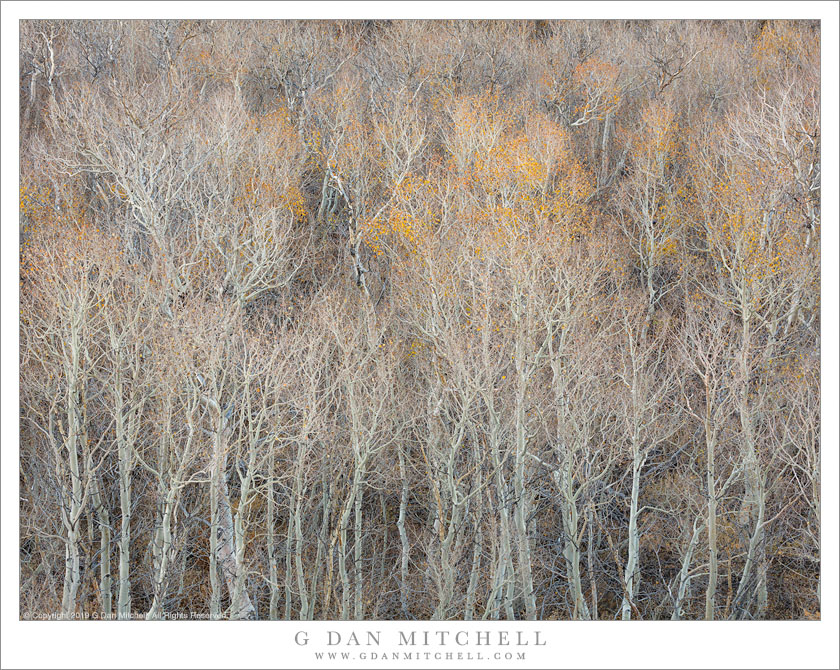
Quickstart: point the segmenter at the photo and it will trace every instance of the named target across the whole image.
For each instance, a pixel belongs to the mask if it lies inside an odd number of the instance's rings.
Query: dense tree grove
[[[335,21],[23,21],[20,56],[20,511],[21,611],[155,619],[177,611],[234,619],[796,619],[820,617],[820,23],[744,21]]]

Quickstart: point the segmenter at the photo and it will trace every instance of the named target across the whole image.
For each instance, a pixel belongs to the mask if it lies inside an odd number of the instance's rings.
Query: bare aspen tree
[[[627,559],[624,571],[625,581],[621,609],[622,620],[629,620],[631,616],[631,606],[639,589],[641,558],[639,520],[644,507],[640,505],[640,491],[642,472],[651,453],[672,436],[677,426],[672,417],[663,416],[663,405],[675,399],[673,374],[668,369],[669,363],[665,356],[665,334],[659,334],[650,342],[646,342],[641,338],[647,329],[647,317],[641,325],[633,323],[625,312],[622,336],[627,339],[618,377],[626,391],[624,413],[624,431],[629,438],[631,483]]]
[[[298,615],[301,620],[313,620],[318,598],[318,588],[324,557],[323,542],[307,536],[315,529],[306,527],[306,512],[313,513],[320,503],[324,533],[328,526],[331,501],[327,499],[329,487],[326,481],[319,481],[317,466],[323,462],[318,457],[324,449],[324,440],[329,439],[332,427],[328,419],[328,408],[334,400],[335,383],[330,374],[330,367],[334,362],[327,336],[322,332],[318,338],[308,338],[302,329],[292,332],[286,341],[281,364],[272,380],[282,399],[280,405],[288,414],[288,435],[280,443],[288,443],[293,460],[289,486],[289,537],[287,541],[287,563],[286,588],[287,598],[296,593],[300,603]],[[319,545],[316,554],[320,566],[307,575],[305,553],[313,540]],[[319,483],[325,486],[319,501],[315,496],[315,489]],[[286,602],[287,610],[292,603]]]
[[[646,339],[656,308],[666,293],[675,287],[666,285],[663,264],[676,252],[679,219],[675,210],[679,186],[673,175],[673,156],[677,147],[676,125],[673,111],[660,104],[655,104],[643,112],[637,137],[632,140],[630,155],[630,175],[622,184],[629,212],[626,219],[622,219],[620,225],[627,237],[638,263],[638,271],[646,291],[647,301],[647,314],[642,340]]]
[[[116,616],[121,619],[129,619],[131,612],[130,561],[131,548],[132,484],[134,470],[137,466],[138,445],[144,409],[149,400],[149,392],[143,385],[148,383],[144,368],[144,349],[149,348],[144,342],[148,334],[149,316],[148,300],[143,294],[144,288],[134,284],[128,285],[124,292],[115,287],[103,297],[111,308],[105,316],[107,332],[107,356],[111,370],[108,386],[114,419],[114,433],[118,465],[120,528],[118,545],[119,553],[119,572]]]
[[[151,367],[153,384],[159,389],[154,416],[157,432],[147,449],[135,454],[138,464],[151,478],[157,496],[151,546],[152,560],[152,603],[146,614],[146,619],[154,620],[162,617],[182,536],[187,530],[179,525],[179,520],[185,512],[189,487],[207,483],[207,470],[202,471],[200,463],[206,450],[206,428],[202,425],[203,413],[202,393],[204,388],[204,378],[195,374],[190,361],[191,349],[183,339],[180,350],[172,351],[162,344],[183,334],[183,326],[190,323],[186,315],[180,314],[180,324],[167,321],[153,344],[145,363]],[[177,386],[167,382],[176,377],[181,380]]]
[[[356,313],[342,311],[348,328],[337,327],[342,322],[334,305],[328,314],[328,326],[339,360],[339,372],[341,405],[346,417],[346,435],[349,442],[350,470],[347,474],[347,492],[330,545],[328,560],[332,561],[332,553],[338,539],[338,570],[341,583],[341,605],[339,619],[363,619],[365,607],[363,595],[364,579],[363,559],[365,539],[362,523],[362,507],[369,467],[378,452],[394,441],[395,434],[388,435],[386,411],[391,397],[386,383],[392,375],[388,353],[379,351],[381,332],[371,320],[375,318],[365,297],[359,296],[360,308]],[[352,574],[347,565],[347,558],[350,553],[348,533],[351,527],[351,517],[353,534],[352,555]]]
[[[718,521],[722,499],[741,472],[741,467],[737,466],[730,469],[729,474],[720,466],[721,433],[724,428],[727,414],[731,412],[732,402],[728,395],[732,392],[726,387],[726,380],[732,373],[729,348],[726,341],[730,335],[719,321],[711,332],[706,332],[699,315],[694,313],[687,326],[683,349],[688,369],[696,375],[701,385],[703,402],[695,409],[691,404],[684,386],[681,390],[687,409],[701,425],[705,448],[705,495],[707,499],[707,510],[705,522],[708,541],[708,578],[705,599],[705,620],[717,619],[716,598],[719,578]]]
[[[176,557],[177,545],[175,541],[178,530],[178,515],[185,487],[202,480],[190,476],[190,470],[198,451],[197,445],[201,428],[198,424],[200,399],[197,389],[190,385],[182,393],[170,393],[164,399],[159,419],[171,432],[159,440],[159,455],[163,457],[159,462],[158,468],[150,472],[156,479],[160,499],[152,549],[154,558],[152,575],[153,599],[150,609],[145,615],[148,620],[160,619],[163,613],[171,567]],[[130,611],[130,595],[125,605]],[[183,408],[183,414],[179,412],[176,403]]]
[[[48,384],[53,396],[39,401],[40,408],[32,419],[52,453],[52,463],[58,496],[64,551],[63,591],[60,606],[61,615],[68,618],[75,613],[82,576],[83,519],[90,502],[98,509],[101,537],[100,550],[109,555],[110,520],[105,505],[98,475],[104,455],[100,447],[107,434],[103,429],[99,435],[92,431],[89,421],[89,402],[101,354],[100,350],[103,325],[100,319],[108,273],[98,257],[95,232],[73,220],[73,211],[65,212],[66,204],[56,203],[52,229],[43,231],[33,242],[47,275],[32,274],[35,303],[25,316],[33,334],[24,340],[29,356],[47,378],[55,381],[55,386]],[[109,600],[110,572],[107,556],[102,562],[100,585],[103,605]]]
[[[223,407],[217,395],[211,389],[201,395],[201,400],[208,410],[212,437],[212,449],[209,463],[211,495],[211,569],[216,568],[222,572],[231,600],[230,619],[255,619],[255,611],[247,592],[243,587],[241,577],[244,568],[237,545],[238,538],[231,507],[228,480],[228,464],[231,438],[233,427],[231,421],[232,410],[230,406]],[[220,607],[218,590],[213,601],[214,607]]]

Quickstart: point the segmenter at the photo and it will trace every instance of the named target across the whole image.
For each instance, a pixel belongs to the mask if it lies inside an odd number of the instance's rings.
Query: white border
[[[803,19],[830,18],[832,2],[808,0],[794,3],[784,0],[770,0],[760,3],[745,1],[625,2],[621,1],[577,2],[520,0],[514,3],[507,0],[484,0],[479,3],[459,0],[392,1],[292,1],[278,2],[240,1],[233,5],[225,0],[191,1],[152,0],[144,1],[104,2],[81,1],[77,2],[7,0],[8,12],[16,18],[30,19],[43,18],[64,19],[83,18],[98,19],[121,18],[125,19],[154,18],[340,19],[353,18],[403,19],[414,18],[453,19],[457,18],[494,19],[546,18],[563,19],[705,19],[709,18],[750,19],[757,17]]]
[[[823,174],[823,258],[822,273],[823,491],[823,606],[821,622],[705,623],[517,623],[506,630],[542,630],[550,642],[541,652],[530,649],[526,667],[709,668],[713,667],[838,668],[838,443],[838,246],[838,62],[838,4],[834,2],[727,2],[638,3],[488,2],[298,2],[276,3],[230,2],[2,2],[0,32],[2,51],[2,139],[1,230],[2,387],[1,391],[2,461],[2,667],[110,668],[115,667],[317,667],[311,649],[294,646],[293,637],[297,630],[307,630],[313,640],[328,630],[347,631],[383,630],[383,639],[405,623],[340,624],[335,622],[288,623],[31,623],[18,621],[18,398],[17,298],[18,20],[24,18],[235,18],[713,18],[822,18]],[[459,623],[420,625],[410,629],[487,629],[487,625]],[[503,662],[459,663],[456,667],[510,667]],[[368,661],[332,664],[336,667],[392,666]],[[225,644],[208,644],[224,627]],[[421,663],[401,663],[399,667],[430,667]],[[448,668],[453,663],[442,660],[435,665]]]

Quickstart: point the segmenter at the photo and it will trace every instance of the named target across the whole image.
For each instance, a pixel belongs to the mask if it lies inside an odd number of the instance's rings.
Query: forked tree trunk
[[[228,445],[231,430],[216,399],[205,399],[210,408],[214,424],[214,439],[211,471],[211,581],[214,576],[212,568],[216,567],[222,572],[231,600],[229,615],[231,619],[256,619],[256,613],[246,588],[236,589],[243,568],[236,550],[235,528],[230,503],[228,484],[226,474],[227,467]],[[211,616],[220,616],[220,593],[217,584],[211,597]]]
[[[582,559],[579,547],[579,515],[576,502],[577,497],[574,491],[568,457],[562,471],[554,470],[554,477],[561,494],[560,498],[563,527],[565,540],[563,544],[563,555],[566,563],[566,567],[573,606],[572,619],[577,620],[589,620],[591,616],[583,590],[580,564]]]
[[[530,620],[536,620],[536,605],[531,568],[531,556],[530,543],[527,530],[527,519],[530,513],[531,496],[525,485],[525,471],[527,439],[526,430],[525,396],[528,375],[523,371],[519,376],[519,386],[516,396],[516,443],[514,485],[514,490],[517,502],[515,509],[515,525],[517,534],[519,567],[522,595],[525,608],[525,619]]]
[[[628,555],[624,573],[624,591],[621,608],[621,618],[626,621],[631,619],[631,608],[638,586],[640,558],[640,540],[638,528],[640,475],[644,462],[643,455],[641,454],[638,435],[634,435],[632,450],[633,450],[632,479],[628,534]]]
[[[752,373],[752,366],[750,362],[751,346],[751,309],[746,298],[742,304],[742,336],[739,360],[740,388],[738,408],[742,435],[742,457],[744,466],[745,486],[745,495],[741,508],[740,523],[752,530],[748,553],[738,591],[741,592],[743,583],[750,580],[754,571],[757,584],[755,594],[757,601],[756,617],[760,619],[765,616],[768,601],[763,519],[764,492],[761,480],[762,474],[756,451],[755,440],[754,412],[750,395],[750,381]],[[742,606],[750,605],[742,602]],[[742,600],[745,593],[741,593]]]
[[[712,425],[711,408],[712,399],[707,384],[707,410],[705,422],[706,448],[707,455],[706,464],[706,476],[708,503],[707,527],[708,529],[709,573],[705,601],[705,620],[715,620],[715,597],[717,589],[718,571],[717,538],[717,505],[715,479],[715,459],[716,435]]]
[[[678,576],[678,584],[677,593],[674,603],[674,610],[672,614],[671,620],[682,620],[682,607],[686,597],[691,578],[689,572],[694,552],[698,542],[701,530],[704,528],[703,524],[698,524],[696,519],[693,529],[692,535],[682,560],[680,572]]]
[[[279,620],[278,604],[279,598],[279,588],[277,564],[275,530],[276,510],[274,479],[275,463],[275,450],[272,444],[269,455],[269,468],[266,522],[267,542],[267,549],[269,568],[269,588],[270,592],[269,613],[269,620]]]
[[[80,449],[84,449],[85,429],[82,417],[84,401],[82,396],[84,389],[80,381],[83,314],[84,309],[77,298],[73,298],[69,326],[69,345],[65,353],[65,377],[67,381],[66,411],[67,423],[67,433],[64,444],[67,455],[66,460],[71,481],[69,491],[65,485],[63,492],[66,502],[62,509],[62,519],[65,530],[65,572],[61,611],[63,617],[70,617],[75,611],[78,591],[81,579],[80,522],[85,506],[85,488],[82,481],[83,474],[80,463]],[[59,452],[56,459],[56,467],[63,459]]]
[[[98,477],[94,477],[92,483],[92,501],[95,508],[100,529],[100,603],[103,614],[110,615],[112,610],[112,583],[110,553],[111,534],[110,521],[110,515],[102,497],[102,484]]]

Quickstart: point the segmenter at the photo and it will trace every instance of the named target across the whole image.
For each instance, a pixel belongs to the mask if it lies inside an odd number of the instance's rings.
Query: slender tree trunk
[[[464,620],[469,621],[473,620],[476,596],[476,592],[481,562],[481,558],[483,543],[483,539],[481,525],[481,520],[480,515],[475,518],[476,532],[473,542],[473,554],[469,581],[465,601]]]
[[[64,586],[62,600],[62,613],[63,617],[68,617],[75,612],[77,594],[80,581],[80,556],[78,534],[77,529],[72,529],[67,532],[65,558],[65,569]]]
[[[500,616],[503,607],[505,614],[510,620],[514,618],[510,585],[513,578],[512,568],[509,513],[503,508],[500,512],[498,533],[499,534],[497,554],[494,563],[494,573],[491,591],[483,618],[490,618],[496,621]]]
[[[219,541],[216,546],[217,556],[217,562],[225,579],[231,599],[230,618],[235,620],[256,618],[256,613],[248,595],[247,590],[243,589],[237,594],[236,585],[241,573],[242,565],[237,562],[237,554],[235,546],[235,530],[231,508],[227,492],[227,483],[222,470],[216,484],[221,488],[218,495],[218,525]]]
[[[460,525],[462,514],[462,505],[453,505],[450,518],[444,540],[440,544],[439,554],[440,558],[440,570],[438,591],[438,603],[432,618],[434,620],[445,620],[449,618],[449,611],[454,593],[454,588],[456,576],[456,567],[453,557],[453,547],[456,535],[456,529]]]
[[[362,518],[362,506],[364,491],[360,489],[357,494],[355,499],[354,542],[354,565],[355,585],[354,620],[363,620],[364,616],[363,595],[363,574],[362,567],[363,545]]]
[[[152,606],[146,616],[146,620],[157,620],[161,617],[165,596],[168,567],[171,560],[173,551],[172,542],[172,527],[171,529],[173,511],[177,501],[176,488],[170,488],[164,501],[160,527],[159,562],[155,567],[153,588],[154,594]]]
[[[288,520],[286,532],[285,555],[285,593],[284,616],[285,621],[291,620],[293,596],[292,584],[293,574],[293,554],[292,550],[294,531],[294,524],[295,496],[293,491],[289,500],[288,515]]]
[[[120,444],[119,465],[120,493],[120,507],[121,519],[119,543],[119,583],[117,609],[117,615],[120,620],[130,620],[131,612],[130,583],[130,550],[131,534],[130,530],[131,512],[131,468],[127,445]]]
[[[350,521],[350,517],[353,511],[360,486],[361,473],[358,464],[356,464],[350,490],[339,521],[339,550],[338,559],[339,575],[342,585],[341,611],[340,620],[348,620],[350,616],[350,601],[352,589],[351,582],[346,563],[346,556],[348,549],[347,531]]]
[[[134,439],[139,429],[139,417],[135,415],[129,418],[130,425],[126,425],[127,421],[124,410],[122,375],[120,371],[122,360],[118,354],[117,363],[118,373],[115,390],[115,408],[120,504],[121,522],[119,544],[119,584],[117,606],[117,615],[119,620],[129,620],[131,612],[129,567],[130,562],[132,474],[134,463]],[[114,347],[119,353],[119,346]]]
[[[320,539],[327,538],[329,534],[330,513],[333,488],[332,483],[327,480],[327,474],[325,470],[322,482],[322,499],[321,508],[322,519],[319,537],[316,538],[317,546],[315,562],[314,573],[310,582],[310,590],[309,603],[307,615],[307,620],[314,620],[319,580],[323,568],[325,549],[325,542]]]
[[[643,457],[640,451],[639,436],[635,434],[633,440],[633,459],[631,496],[628,535],[628,556],[624,574],[625,583],[621,608],[622,620],[631,620],[631,605],[634,599],[638,587],[639,567],[639,542],[638,521],[639,499],[639,487],[641,471],[644,463]]]
[[[750,396],[750,381],[752,373],[752,366],[750,362],[751,346],[751,310],[745,300],[742,304],[742,348],[739,358],[740,388],[738,409],[742,433],[742,444],[745,479],[745,495],[741,511],[741,524],[754,529],[754,543],[751,538],[748,558],[743,573],[743,579],[749,579],[751,570],[755,570],[758,585],[757,592],[757,618],[762,619],[766,612],[768,598],[766,584],[766,563],[764,555],[764,526],[759,521],[759,511],[763,506],[763,490],[761,484],[761,468],[756,455],[754,413]]]
[[[512,581],[513,577],[510,520],[510,514],[507,506],[508,484],[504,475],[504,465],[501,451],[499,418],[492,405],[488,402],[490,413],[490,426],[488,439],[495,476],[495,505],[499,511],[499,532],[498,552],[494,566],[493,584],[485,613],[483,618],[499,619],[502,606],[508,619],[513,620],[514,616],[512,601]]]
[[[609,173],[609,151],[612,123],[613,110],[609,110],[605,116],[603,124],[603,130],[600,154],[600,167],[598,175],[597,184],[598,188],[602,188],[606,185]]]
[[[688,588],[691,578],[689,572],[694,552],[698,542],[703,525],[695,523],[690,541],[682,560],[680,569],[677,593],[674,604],[674,609],[671,620],[681,620],[682,616],[682,606],[685,600]]]
[[[241,481],[239,502],[233,524],[236,571],[234,585],[231,595],[231,601],[237,603],[243,603],[247,595],[245,583],[246,578],[245,565],[245,526],[247,519],[250,502],[250,496],[252,481],[252,473],[254,469],[256,460],[256,453],[253,440],[249,443],[249,459],[246,471]],[[256,619],[256,609],[251,605],[250,611],[246,610],[242,618]]]
[[[709,395],[708,383],[707,385],[707,412],[705,424],[707,458],[706,463],[706,476],[708,503],[708,516],[707,520],[709,553],[709,571],[705,602],[705,620],[715,620],[715,597],[717,589],[718,573],[717,534],[717,507],[715,479],[715,457],[716,437],[712,428],[711,407],[713,400]]]
[[[572,491],[571,475],[569,471],[569,464],[567,463],[563,474],[555,474],[561,491],[561,505],[563,525],[565,539],[563,547],[563,555],[565,559],[569,584],[573,605],[572,619],[577,620],[589,620],[591,617],[583,591],[580,566],[581,556],[578,544],[578,526],[579,516],[576,503],[576,498]]]
[[[190,421],[188,436],[182,452],[181,459],[174,471],[169,468],[174,465],[172,458],[174,451],[171,437],[168,431],[163,431],[159,448],[160,463],[166,466],[165,471],[162,467],[159,473],[158,489],[162,496],[159,508],[158,527],[155,534],[154,546],[157,558],[155,562],[153,576],[153,602],[146,616],[147,621],[160,619],[163,610],[166,594],[169,565],[175,558],[174,534],[175,512],[180,500],[181,481],[187,462],[185,455],[191,453],[194,437],[194,430]],[[130,595],[128,591],[128,566],[126,563],[126,580],[120,584],[125,584],[124,618],[130,618]],[[171,397],[166,404],[166,425],[169,425],[171,418]],[[126,547],[125,556],[127,564],[128,552],[128,532],[125,537]]]
[[[520,377],[516,401],[516,457],[514,483],[514,489],[517,501],[515,512],[515,522],[519,551],[519,568],[525,608],[525,618],[529,620],[536,620],[536,606],[531,568],[531,557],[530,544],[527,531],[527,518],[530,512],[530,503],[531,497],[525,486],[526,438],[525,393],[526,378],[523,373]]]
[[[216,400],[208,400],[214,419],[214,440],[211,472],[211,586],[215,573],[215,569],[221,569],[231,598],[230,619],[254,619],[257,615],[245,588],[238,593],[236,586],[243,566],[237,559],[235,529],[229,497],[226,475],[227,451],[230,428]],[[221,597],[219,586],[216,581],[211,596],[211,616],[221,615],[220,601]]]
[[[106,615],[110,615],[112,610],[112,583],[110,553],[111,533],[109,512],[102,498],[102,485],[98,477],[94,477],[92,484],[92,501],[97,513],[100,530],[100,595],[102,612]]]
[[[293,487],[293,500],[290,506],[290,513],[294,521],[294,557],[297,585],[300,602],[299,618],[305,621],[309,615],[309,598],[304,573],[303,554],[303,535],[301,521],[303,490],[303,467],[306,456],[305,449],[301,445],[298,450],[295,468],[295,477]]]
[[[400,599],[403,615],[407,618],[409,613],[408,600],[408,568],[410,557],[410,548],[405,525],[408,497],[408,483],[403,448],[401,444],[398,448],[399,467],[401,482],[400,509],[397,523],[401,546],[400,571]]]
[[[802,284],[798,284],[791,302],[791,307],[787,317],[783,337],[787,338],[790,330],[796,322],[800,312],[800,308],[804,287]],[[808,231],[804,245],[804,252],[807,253],[811,247],[813,236],[813,231],[817,223],[817,218],[812,202],[808,198],[807,207]]]
[[[587,558],[587,567],[591,593],[591,620],[598,620],[598,595],[594,564],[594,557],[596,550],[593,534],[594,533],[595,517],[594,500],[590,500],[590,504],[587,507],[587,523],[588,535]]]
[[[166,572],[168,564],[166,535],[171,532],[168,528],[167,502],[173,493],[173,484],[171,464],[172,438],[168,431],[162,431],[158,443],[158,460],[159,464],[157,482],[158,495],[155,512],[155,529],[151,546],[152,560],[153,587],[154,591],[152,606],[146,615],[146,619],[156,619],[160,617],[166,584]],[[172,400],[170,396],[166,402],[165,415],[168,426],[171,422]]]
[[[62,615],[67,617],[75,613],[77,596],[81,578],[80,541],[80,520],[84,510],[83,499],[84,495],[79,456],[80,440],[84,439],[84,426],[82,421],[83,403],[83,385],[79,383],[81,367],[80,355],[83,317],[82,308],[77,299],[74,299],[70,325],[69,349],[66,353],[65,368],[65,377],[68,383],[66,406],[68,433],[65,440],[71,485],[69,493],[65,488],[65,495],[69,494],[69,500],[62,514],[66,533],[65,572],[62,602]]]
[[[221,591],[218,573],[219,569],[218,558],[221,532],[220,524],[219,495],[220,487],[218,479],[221,475],[213,457],[214,461],[211,465],[210,498],[210,553],[209,557],[211,594],[210,599],[210,612],[211,620],[221,620]]]
[[[378,584],[385,584],[386,580],[386,559],[389,547],[389,535],[390,521],[384,493],[380,490],[379,495],[380,508],[382,513],[383,532],[378,579]]]
[[[278,606],[279,598],[279,588],[277,564],[275,529],[276,518],[275,483],[275,450],[273,444],[270,448],[269,461],[269,473],[267,485],[268,490],[266,520],[267,528],[267,549],[269,568],[269,587],[270,591],[269,614],[269,620],[279,620]]]
[[[754,592],[759,598],[758,618],[763,617],[764,612],[761,608],[762,604],[766,607],[766,582],[762,581],[767,578],[760,569],[759,562],[763,558],[762,546],[764,535],[765,500],[762,480],[758,481],[757,514],[754,529],[751,535],[747,551],[747,555],[734,600],[733,616],[740,619],[749,606],[747,595],[754,582],[751,578],[752,571],[756,571],[756,580]],[[763,591],[764,602],[761,601]]]

